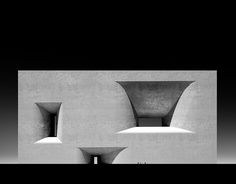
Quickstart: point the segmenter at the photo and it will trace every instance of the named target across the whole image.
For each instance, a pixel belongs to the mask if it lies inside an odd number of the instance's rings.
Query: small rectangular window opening
[[[102,163],[101,160],[101,156],[99,155],[91,155],[91,159],[90,164],[101,164]]]
[[[97,164],[98,162],[98,157],[96,155],[94,158],[94,164]]]

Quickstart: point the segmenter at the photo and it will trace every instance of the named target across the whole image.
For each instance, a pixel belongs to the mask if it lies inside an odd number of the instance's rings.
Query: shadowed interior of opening
[[[148,126],[146,127],[155,126],[166,126],[164,125],[163,124],[162,118],[138,118],[138,121],[137,126],[141,127],[145,127]]]
[[[57,122],[58,119],[57,114],[50,114],[50,126],[49,137],[56,137],[57,135],[57,126],[58,120]]]

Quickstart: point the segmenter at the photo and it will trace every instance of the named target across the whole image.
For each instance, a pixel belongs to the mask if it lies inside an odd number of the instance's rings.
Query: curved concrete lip
[[[144,134],[151,133],[168,133],[172,134],[175,133],[173,134],[180,133],[194,133],[194,132],[187,130],[179,128],[171,127],[135,127],[131,128],[117,132],[117,134],[135,134],[146,133]]]
[[[80,147],[78,148],[88,153],[89,154],[98,154],[96,155],[106,154],[117,151],[119,151],[119,152],[128,147]]]

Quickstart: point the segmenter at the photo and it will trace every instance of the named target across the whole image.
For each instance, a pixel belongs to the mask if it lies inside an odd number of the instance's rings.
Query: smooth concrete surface
[[[133,164],[142,163],[216,163],[217,154],[216,133],[216,106],[217,84],[216,71],[18,71],[18,159],[20,163],[67,163],[82,164],[87,162],[82,151],[79,150],[80,147],[127,147],[114,158],[113,163]],[[177,103],[171,119],[170,127],[184,129],[195,133],[145,133],[117,134],[121,131],[136,127],[136,119],[128,96],[125,90],[117,81],[123,82],[130,81],[156,81],[194,81],[183,92]],[[33,144],[43,138],[40,132],[42,128],[42,116],[39,109],[35,103],[42,103],[52,102],[61,103],[60,114],[60,122],[58,126],[59,139],[62,144]]]

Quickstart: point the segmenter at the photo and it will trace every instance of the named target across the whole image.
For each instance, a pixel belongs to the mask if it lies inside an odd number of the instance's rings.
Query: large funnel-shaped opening
[[[120,152],[126,148],[127,147],[81,147],[79,148],[83,154],[85,160],[87,164],[112,164],[112,163],[116,157]]]
[[[130,101],[134,114],[136,121],[136,126],[170,126],[171,120],[175,109],[179,99],[184,91],[193,81],[117,81],[124,89]]]

